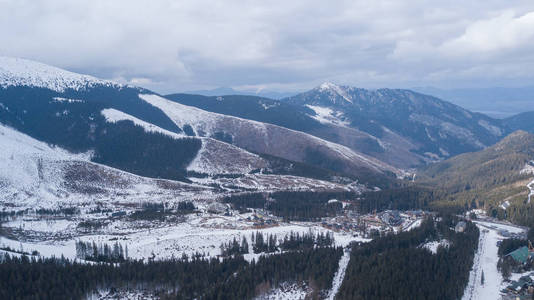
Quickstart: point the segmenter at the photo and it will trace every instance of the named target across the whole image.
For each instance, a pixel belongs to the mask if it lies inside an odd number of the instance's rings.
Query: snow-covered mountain
[[[276,100],[259,97],[241,95],[210,97],[186,94],[172,94],[164,96],[168,99],[188,106],[192,106],[208,111],[276,125],[290,129],[307,133],[324,140],[345,146],[352,150],[380,160],[396,167],[405,169],[420,165],[425,163],[425,157],[412,151],[418,148],[413,143],[391,131],[387,131],[379,138],[351,126],[341,113],[327,107],[309,105],[305,106],[297,106]]]
[[[160,202],[174,203],[178,201],[212,201],[226,194],[255,190],[267,192],[283,190],[323,190],[356,191],[364,187],[356,184],[348,185],[309,178],[288,175],[244,174],[242,176],[216,179],[199,179],[197,183],[186,183],[177,181],[144,177],[96,163],[91,162],[91,152],[74,154],[64,149],[46,144],[6,126],[0,124],[0,206],[13,209],[36,208],[51,208],[81,206],[109,205],[147,202],[162,203]],[[249,154],[249,165],[243,166],[244,161],[235,161],[236,156],[243,154],[237,148],[230,145],[220,147],[222,143],[215,140],[207,139],[205,154],[200,153],[191,166],[201,168],[223,167],[227,164],[235,163],[234,168],[269,166],[267,161]],[[215,152],[211,153],[211,147],[218,148]],[[214,159],[212,155],[222,156]],[[107,110],[106,115],[113,114]]]
[[[338,85],[330,83],[325,83],[305,93],[284,99],[283,101],[294,105],[307,106],[315,111],[315,118],[324,123],[332,123],[358,129],[372,135],[385,144],[383,137],[391,133],[413,147],[410,151],[428,159],[440,159],[471,151],[479,150],[495,143],[506,134],[507,130],[499,121],[478,113],[471,112],[453,104],[428,95],[420,94],[409,90],[393,89],[384,89],[370,90]]]
[[[74,154],[59,147],[54,147],[30,137],[4,125],[0,125],[0,204],[4,207],[41,207],[46,208],[77,205],[87,203],[118,201],[122,199],[132,202],[148,199],[159,201],[182,197],[191,198],[211,195],[213,188],[165,180],[154,179],[138,176],[99,164],[90,161],[91,153]]]
[[[0,86],[4,88],[16,86],[21,86],[41,88],[52,90],[58,92],[63,92],[68,89],[75,90],[81,90],[91,88],[98,86],[111,86],[119,88],[123,86],[122,85],[109,81],[98,79],[91,76],[78,74],[37,62],[24,59],[0,56]]]
[[[68,202],[78,190],[82,194],[113,195],[117,186],[137,184],[147,185],[150,193],[154,192],[160,184],[159,180],[171,180],[173,189],[185,192],[192,190],[199,191],[199,195],[247,190],[288,190],[311,187],[358,190],[362,188],[359,184],[341,185],[353,182],[368,183],[370,187],[386,184],[404,172],[388,164],[347,147],[306,133],[275,125],[206,111],[166,99],[146,89],[122,85],[88,76],[74,73],[24,59],[0,58],[0,124],[5,132],[1,146],[12,144],[12,135],[23,142],[2,152],[14,158],[6,168],[21,168],[20,178],[4,173],[2,179],[3,195],[12,202],[29,203],[38,199],[63,199]],[[45,151],[17,157],[16,147],[34,149],[35,142]],[[106,190],[103,177],[109,176],[117,180],[117,185]],[[96,180],[77,182],[80,174],[72,170],[84,170],[82,174]],[[142,195],[146,192],[132,188],[132,194]]]
[[[215,137],[244,149],[257,153],[263,153],[295,161],[316,164],[324,168],[332,168],[336,171],[357,175],[363,170],[369,170],[378,174],[386,172],[401,174],[401,171],[387,164],[341,145],[326,141],[305,133],[270,124],[209,112],[174,102],[154,94],[141,94],[140,98],[165,112],[176,125],[181,128],[189,126],[194,136],[209,137]],[[344,162],[343,166],[334,167],[330,162]]]

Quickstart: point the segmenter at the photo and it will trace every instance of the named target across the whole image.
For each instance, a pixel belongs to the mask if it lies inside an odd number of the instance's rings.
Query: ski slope
[[[498,249],[497,242],[504,239],[506,239],[499,234],[499,230],[506,230],[510,232],[518,233],[523,231],[523,229],[515,226],[482,221],[476,221],[476,224],[480,231],[479,243],[477,251],[475,255],[472,269],[470,273],[469,281],[463,295],[462,300],[484,300],[501,299],[500,294],[501,286],[503,279],[501,273],[497,270],[498,254]],[[481,284],[481,280],[482,272],[484,272],[484,285]]]

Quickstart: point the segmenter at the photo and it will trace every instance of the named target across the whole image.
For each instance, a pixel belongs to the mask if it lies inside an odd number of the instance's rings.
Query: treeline
[[[314,290],[311,299],[320,298],[331,286],[333,277],[338,268],[338,263],[343,253],[343,248],[321,248],[309,249],[284,253],[278,255],[262,256],[257,261],[254,261],[236,275],[226,279],[224,284],[215,286],[206,292],[204,299],[251,299],[262,293],[268,292],[271,288],[275,288],[280,284],[286,282],[304,282]]]
[[[418,229],[393,235],[388,235],[364,244],[357,244],[353,246],[350,260],[342,286],[336,299],[460,299],[468,282],[470,271],[478,244],[479,230],[475,225],[469,222],[464,233],[456,233],[451,229],[457,221],[454,217],[443,217],[443,221],[437,222],[426,220]],[[451,243],[448,248],[438,248],[436,255],[421,247],[425,242],[439,239],[446,239]]]
[[[366,192],[361,195],[360,210],[363,213],[369,213],[375,211],[381,211],[389,209],[394,210],[401,210],[420,209],[427,208],[430,203],[436,199],[436,191],[426,188],[415,186],[408,186],[406,187],[370,192]]]
[[[279,251],[296,251],[314,248],[315,247],[333,247],[335,240],[333,235],[331,232],[325,233],[323,232],[315,234],[311,231],[306,233],[301,234],[297,232],[291,232],[283,237],[283,239],[278,239],[276,234],[264,234],[259,231],[251,234],[251,241],[253,253],[273,253]],[[230,241],[221,244],[221,255],[225,257],[233,255],[241,255],[249,253],[249,243],[246,237],[244,235],[240,243],[235,237]]]
[[[343,200],[354,200],[359,196],[354,192],[302,192],[282,191],[270,194],[270,197],[275,201],[270,201],[266,207],[275,215],[282,217],[287,220],[312,221],[316,221],[323,217],[336,215],[342,211],[342,205],[340,202],[328,203],[328,201],[332,199]]]
[[[178,203],[177,209],[166,208],[164,203],[152,203],[148,202],[142,204],[141,208],[135,211],[129,215],[129,218],[133,220],[164,221],[169,217],[174,216],[180,216],[186,214],[192,213],[196,208],[193,202],[187,201],[183,201]]]
[[[322,232],[315,235],[311,232],[302,234],[298,233],[290,232],[290,234],[286,235],[280,243],[280,248],[285,251],[293,250],[297,250],[308,249],[315,247],[329,247],[333,246],[335,241],[333,233],[329,232],[325,233]]]
[[[234,255],[239,255],[248,254],[249,252],[249,245],[247,240],[244,236],[241,242],[241,244],[234,236],[233,240],[225,243],[222,243],[220,247],[221,249],[221,256],[226,257]]]
[[[343,201],[353,201],[358,198],[358,194],[354,192],[337,192],[333,191],[327,192],[315,192],[282,191],[271,193],[251,193],[227,196],[221,200],[225,203],[230,203],[234,209],[243,211],[249,208],[258,208],[267,209],[277,216],[282,217],[286,220],[311,221],[316,221],[323,217],[338,215],[342,210],[342,203],[338,202],[328,203],[332,199]]]
[[[101,111],[112,106],[125,112],[154,123],[174,132],[180,132],[179,128],[160,110],[141,100],[135,92],[124,90],[119,92],[112,89],[104,90],[102,94],[95,91],[78,95],[86,99],[93,97],[90,101],[70,103],[53,101],[53,97],[57,96],[55,92],[39,89],[12,88],[3,91],[0,100],[10,110],[0,110],[0,118],[3,123],[46,143],[59,146],[74,152],[94,151],[93,161],[107,165],[142,176],[187,181],[185,168],[195,157],[201,146],[201,140],[193,138],[176,139],[160,133],[150,132],[128,120],[113,123],[107,122]],[[102,100],[109,97],[108,92],[116,94],[107,101]]]
[[[90,242],[77,241],[75,245],[76,249],[76,257],[80,259],[96,262],[118,263],[123,262],[128,258],[128,247],[123,248],[122,244],[116,242],[112,245],[105,243],[101,243],[97,245],[94,241]]]
[[[231,204],[233,208],[240,211],[244,211],[249,208],[261,208],[261,209],[265,208],[266,200],[265,195],[261,193],[246,193],[244,194],[231,195],[223,198],[221,202]]]
[[[18,258],[6,256],[0,264],[0,299],[80,299],[99,289],[123,289],[133,291],[141,288],[152,291],[156,296],[165,299],[250,299],[284,282],[304,282],[318,293],[329,288],[342,253],[342,248],[319,248],[262,257],[248,264],[241,256],[222,259],[205,259],[199,256],[187,257],[162,261],[128,261],[118,264],[82,264],[64,259],[48,258],[31,259],[25,256]]]

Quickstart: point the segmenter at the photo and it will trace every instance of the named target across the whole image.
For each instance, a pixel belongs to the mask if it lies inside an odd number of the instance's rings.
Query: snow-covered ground
[[[274,125],[206,111],[174,102],[154,94],[140,94],[139,98],[159,108],[178,126],[182,128],[187,125],[193,129],[197,136],[210,136],[223,130],[227,134],[232,135],[235,145],[249,150],[283,157],[289,155],[287,153],[269,152],[279,149],[272,144],[282,142],[281,137],[291,139],[294,145],[313,145],[347,162],[356,166],[364,166],[378,172],[389,171],[401,176],[404,172],[388,164],[336,143],[329,142],[309,134]],[[300,146],[294,146],[291,150],[291,159],[299,161],[297,153],[302,150]]]
[[[122,85],[108,81],[102,80],[91,76],[78,74],[44,64],[29,60],[18,58],[6,57],[0,56],[0,87],[4,88],[12,86],[25,86],[45,88],[59,92],[62,92],[68,89],[78,90],[99,85],[112,86],[120,87]]]
[[[345,119],[342,112],[334,111],[333,109],[325,107],[309,105],[305,105],[309,108],[313,110],[316,114],[313,118],[320,122],[324,124],[331,124],[341,126],[347,126],[351,123]]]
[[[202,144],[200,151],[187,168],[188,171],[211,174],[222,174],[226,173],[239,174],[246,174],[255,169],[266,168],[269,164],[258,155],[247,151],[230,144],[226,143],[210,138],[200,137]],[[139,126],[143,127],[146,132],[157,132],[177,139],[190,138],[188,135],[174,133],[115,109],[104,109],[101,113],[106,119],[107,122],[113,123],[124,120],[128,120]]]
[[[533,180],[526,186],[529,188],[528,203],[532,202],[531,201],[531,198],[534,194],[534,180]]]
[[[500,292],[503,279],[501,273],[497,270],[498,254],[498,249],[497,242],[505,238],[498,233],[503,230],[513,233],[522,233],[524,229],[516,226],[484,221],[476,221],[476,225],[480,230],[479,246],[473,262],[473,267],[470,273],[469,282],[464,293],[462,300],[485,300],[500,299]],[[482,272],[484,272],[484,285],[481,284],[481,280]]]
[[[308,292],[306,286],[303,286],[295,284],[291,284],[285,283],[287,284],[282,284],[277,288],[270,291],[255,298],[255,300],[301,300],[305,299]]]
[[[403,231],[410,231],[414,229],[419,227],[422,223],[423,219],[418,219],[411,222],[409,223],[405,226],[403,226]]]
[[[345,249],[344,253],[339,262],[339,265],[338,270],[334,276],[332,284],[332,287],[326,299],[330,300],[334,300],[340,288],[343,281],[348,264],[350,260],[350,247],[346,249]]]
[[[422,248],[424,248],[430,251],[431,253],[436,254],[438,249],[440,246],[446,248],[448,248],[450,244],[449,240],[443,239],[439,241],[434,241],[428,242],[422,245]]]
[[[192,214],[186,218],[185,222],[173,224],[154,224],[139,222],[128,222],[120,220],[113,221],[100,231],[89,233],[77,230],[78,221],[73,219],[51,220],[50,219],[32,220],[21,218],[3,224],[4,228],[8,229],[25,231],[33,236],[32,240],[22,241],[0,237],[0,248],[5,247],[30,253],[35,250],[45,257],[58,256],[62,255],[73,260],[76,254],[75,247],[76,241],[81,241],[112,244],[118,242],[124,246],[128,246],[129,258],[144,259],[151,257],[157,259],[167,259],[173,257],[180,257],[184,254],[190,255],[198,252],[213,257],[220,254],[220,244],[232,241],[235,237],[239,242],[244,236],[251,244],[251,235],[256,232],[260,232],[265,235],[274,234],[279,239],[292,232],[303,234],[309,232],[314,234],[332,232],[329,230],[311,223],[282,223],[278,226],[258,229],[253,226],[253,222],[243,219],[250,214],[235,216],[222,216],[207,214],[199,216]],[[353,241],[367,241],[369,240],[349,233],[339,232],[333,232],[334,237],[336,245],[346,247]],[[259,256],[255,254],[251,254],[244,257],[250,260]]]

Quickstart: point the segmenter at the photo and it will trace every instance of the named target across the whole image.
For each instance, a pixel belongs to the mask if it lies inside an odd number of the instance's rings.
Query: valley
[[[528,132],[528,124],[516,120],[514,126],[427,95],[400,89],[371,90],[325,83],[309,91],[279,100],[250,96],[204,96],[181,94],[161,95],[146,89],[107,81],[23,59],[0,57],[0,265],[10,279],[0,292],[46,294],[51,298],[60,294],[73,298],[204,299],[319,299],[390,298],[398,294],[401,299],[430,299],[442,294],[447,299],[497,299],[506,284],[497,268],[499,243],[513,237],[525,242],[527,226],[532,226],[534,135]],[[29,269],[44,276],[53,271],[55,291],[47,288],[51,281],[35,281],[31,292],[21,279]],[[435,279],[431,284],[420,287],[421,276]],[[379,284],[393,277],[396,283],[386,286]],[[103,272],[110,275],[104,279],[90,275]]]

